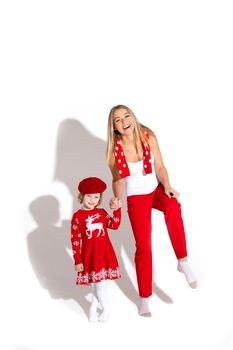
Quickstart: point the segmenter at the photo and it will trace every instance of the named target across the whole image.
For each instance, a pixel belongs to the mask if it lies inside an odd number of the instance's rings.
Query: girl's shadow
[[[51,195],[38,198],[31,203],[30,210],[35,220],[38,224],[38,228],[28,235],[28,243],[29,255],[36,274],[42,286],[48,290],[53,298],[73,299],[87,312],[88,306],[85,297],[88,291],[88,287],[78,286],[75,285],[73,260],[67,252],[67,248],[71,248],[70,239],[70,222],[63,222],[60,227],[56,226],[59,216],[59,204],[57,199]],[[82,178],[90,176],[97,176],[104,180],[107,184],[107,188],[102,205],[111,214],[108,203],[112,193],[111,176],[105,159],[106,143],[102,140],[91,134],[78,120],[68,119],[61,123],[58,131],[55,176],[55,180],[62,182],[66,185],[73,199],[73,211],[78,210],[77,199],[77,184]],[[116,283],[128,299],[136,305],[138,302],[138,293],[133,284],[125,267],[122,257],[122,249],[123,249],[134,267],[134,252],[135,246],[133,237],[126,212],[126,205],[123,200],[123,214],[122,223],[119,229],[114,232],[109,230],[112,242],[118,258],[122,276]],[[171,303],[172,299],[153,282],[153,290],[160,299],[167,303]]]
[[[75,274],[73,261],[68,252],[68,249],[70,245],[69,233],[70,229],[70,221],[62,221],[61,225],[57,225],[60,218],[59,202],[54,196],[46,195],[35,199],[30,205],[29,209],[38,227],[27,236],[27,243],[29,255],[35,273],[42,287],[48,290],[51,297],[55,299],[62,299],[66,300],[73,299],[80,305],[86,314],[88,310],[88,303],[85,296],[89,289],[90,288],[80,288],[78,292],[75,283]]]

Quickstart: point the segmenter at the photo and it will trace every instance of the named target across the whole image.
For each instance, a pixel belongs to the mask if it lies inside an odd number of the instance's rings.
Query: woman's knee
[[[151,243],[151,239],[145,239],[147,240],[143,239],[145,240],[136,241],[136,254],[140,255],[149,254],[151,253],[152,249]]]
[[[169,199],[168,205],[166,209],[166,212],[180,212],[181,210],[181,205],[177,200],[176,198],[170,198],[170,201]]]

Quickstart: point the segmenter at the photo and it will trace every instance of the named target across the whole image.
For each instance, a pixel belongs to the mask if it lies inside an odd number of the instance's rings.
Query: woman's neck
[[[122,136],[121,141],[122,139],[122,147],[125,148],[131,147],[135,145],[134,139],[134,135],[132,134],[133,135]]]

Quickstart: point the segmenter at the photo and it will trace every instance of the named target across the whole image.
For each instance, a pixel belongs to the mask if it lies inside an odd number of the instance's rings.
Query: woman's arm
[[[179,193],[171,187],[167,170],[163,162],[162,156],[157,139],[155,135],[150,135],[150,139],[151,150],[154,156],[155,161],[154,164],[155,170],[158,178],[163,185],[165,190],[166,195],[170,198],[173,197],[178,199]]]
[[[119,204],[121,207],[121,200],[124,188],[124,182],[122,178],[120,176],[117,169],[116,165],[115,164],[111,166],[110,165],[110,169],[112,174],[112,189],[115,197],[111,198],[110,201],[110,208],[113,210],[115,210],[119,208]]]
[[[115,164],[110,168],[112,175],[112,187],[114,195],[116,198],[121,199],[122,197],[123,192],[124,188],[124,181],[120,176],[117,169],[117,168]]]

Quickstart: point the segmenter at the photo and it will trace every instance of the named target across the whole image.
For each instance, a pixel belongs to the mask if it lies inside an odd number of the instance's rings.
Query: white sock
[[[150,298],[148,297],[146,298],[142,297],[140,298],[139,309],[139,315],[143,316],[148,317],[152,316],[149,303]]]
[[[92,322],[97,322],[98,320],[98,315],[97,310],[99,303],[99,302],[95,294],[95,290],[94,290],[91,296],[91,303],[89,309],[89,321]]]
[[[187,260],[178,260],[178,265],[177,267],[178,271],[184,273],[185,277],[191,288],[197,288],[197,280],[190,267]]]
[[[110,309],[107,292],[107,281],[105,280],[102,281],[95,284],[96,293],[98,300],[102,307],[102,312],[99,318],[100,321],[105,322],[108,320],[110,313]]]

